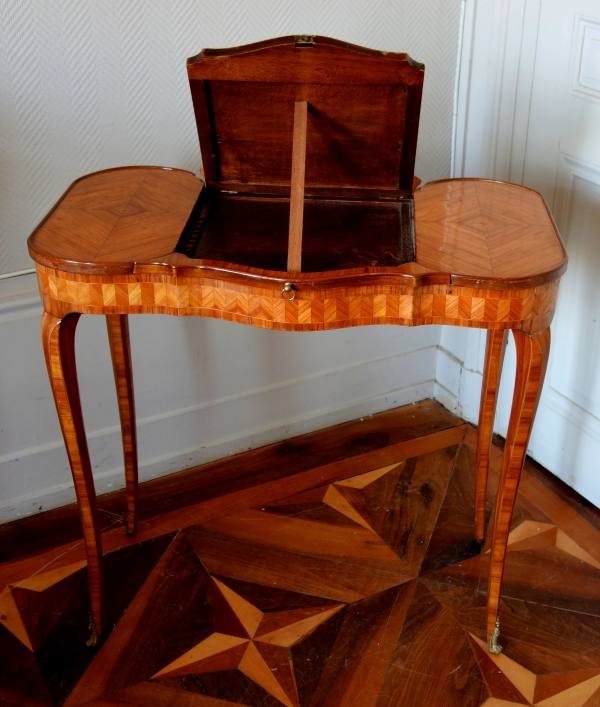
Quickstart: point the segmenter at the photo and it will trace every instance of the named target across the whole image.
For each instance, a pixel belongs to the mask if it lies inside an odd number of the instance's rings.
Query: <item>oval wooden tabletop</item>
[[[416,262],[396,267],[359,268],[351,271],[293,275],[295,280],[333,280],[354,275],[371,278],[400,276],[404,284],[423,284],[436,281],[490,289],[532,287],[559,278],[566,266],[566,252],[545,203],[539,194],[521,186],[487,180],[462,179],[433,182],[415,192]],[[30,253],[36,262],[62,271],[104,275],[128,273],[149,268],[184,269],[189,277],[194,267],[242,274],[252,269],[223,263],[194,260],[173,252],[203,184],[200,179],[185,171],[151,167],[128,167],[94,173],[75,182],[28,240]],[[287,279],[286,273],[252,270],[252,277]]]

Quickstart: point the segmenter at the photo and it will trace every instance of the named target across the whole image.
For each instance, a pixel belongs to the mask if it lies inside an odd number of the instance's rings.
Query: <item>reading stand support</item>
[[[290,220],[287,268],[289,272],[301,272],[304,198],[307,128],[307,115],[308,103],[304,101],[295,102],[293,141],[292,164],[290,203]]]

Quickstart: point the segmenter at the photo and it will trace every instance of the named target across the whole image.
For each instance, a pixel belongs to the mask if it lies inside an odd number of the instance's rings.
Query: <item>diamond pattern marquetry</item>
[[[580,707],[595,704],[589,701],[600,689],[600,667],[589,670],[577,670],[556,675],[536,675],[505,655],[490,654],[485,643],[475,636],[469,634],[472,648],[478,663],[479,670],[492,695],[499,694],[505,698],[510,695],[510,700],[493,697],[484,703],[486,707],[505,704],[535,705],[533,707]]]
[[[73,184],[66,197],[69,208],[56,208],[36,233],[36,244],[45,253],[58,257],[64,254],[65,247],[71,253],[71,257],[87,262],[97,261],[118,262],[128,257],[133,240],[137,258],[143,259],[170,253],[169,243],[177,241],[186,220],[185,212],[190,212],[198,196],[202,183],[190,173],[177,170],[165,170],[153,168],[131,168],[124,170],[109,170],[95,174],[92,179],[84,178]],[[143,239],[138,238],[142,230]]]
[[[376,707],[440,705],[451,707],[599,707],[600,691],[600,518],[583,517],[525,470],[512,523],[501,608],[503,653],[491,655],[486,646],[485,605],[489,552],[474,547],[472,525],[475,431],[461,423],[423,435],[422,421],[414,438],[389,439],[364,431],[319,466],[299,465],[290,476],[276,469],[290,466],[290,453],[273,452],[260,470],[248,455],[211,470],[213,489],[223,480],[220,495],[187,500],[177,508],[144,519],[135,538],[128,539],[120,528],[104,532],[108,622],[115,627],[98,650],[85,647],[88,605],[83,547],[78,543],[52,548],[0,565],[0,699],[8,704],[44,707],[96,705],[223,707]],[[493,450],[486,516],[491,514],[502,454]],[[251,468],[258,474],[255,486],[248,486],[247,472]],[[322,455],[328,444],[319,443],[316,453]],[[310,449],[306,442],[289,448]]]
[[[487,180],[448,180],[431,184],[415,193],[417,261],[422,265],[436,269],[442,269],[457,275],[476,275],[493,278],[512,278],[525,277],[557,267],[565,256],[556,236],[542,196],[531,190]]]

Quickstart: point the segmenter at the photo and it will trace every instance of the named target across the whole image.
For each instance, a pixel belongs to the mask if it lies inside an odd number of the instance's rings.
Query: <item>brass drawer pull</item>
[[[281,292],[281,295],[284,300],[290,301],[294,299],[296,295],[296,293],[291,282],[286,282]],[[286,296],[286,293],[291,293],[291,296]]]

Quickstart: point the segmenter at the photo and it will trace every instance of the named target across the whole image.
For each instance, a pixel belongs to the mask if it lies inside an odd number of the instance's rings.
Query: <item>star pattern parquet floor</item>
[[[599,707],[600,695],[600,513],[593,523],[527,472],[523,477],[512,528],[501,609],[503,654],[491,655],[485,646],[485,595],[490,540],[479,553],[472,541],[474,430],[447,414],[441,430],[394,442],[386,439],[367,452],[349,444],[350,453],[285,475],[263,473],[255,486],[246,485],[143,521],[136,540],[127,539],[120,528],[105,532],[108,624],[115,627],[98,651],[85,647],[87,603],[85,563],[79,541],[0,565],[0,704],[42,707],[69,706],[246,707],[502,707],[522,705],[545,707]],[[494,450],[488,505],[490,517],[501,454]]]

